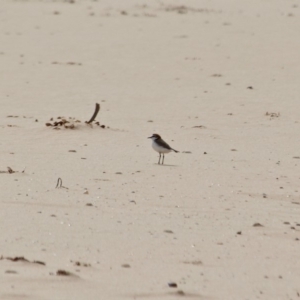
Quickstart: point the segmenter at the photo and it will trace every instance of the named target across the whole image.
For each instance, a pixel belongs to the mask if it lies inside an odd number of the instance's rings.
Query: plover
[[[177,153],[178,151],[172,148],[162,139],[160,135],[156,134],[154,134],[150,137],[147,137],[153,140],[152,141],[152,145],[153,149],[159,153],[159,159],[158,164],[160,164],[161,157],[162,155],[162,164],[164,164],[164,154],[173,151]]]

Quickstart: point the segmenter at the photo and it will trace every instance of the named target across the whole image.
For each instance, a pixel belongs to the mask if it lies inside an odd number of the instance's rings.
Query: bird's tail
[[[172,148],[172,150],[176,153],[180,152]]]

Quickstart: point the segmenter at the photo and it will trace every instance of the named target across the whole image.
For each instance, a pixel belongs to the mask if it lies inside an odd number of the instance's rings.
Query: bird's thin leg
[[[163,153],[162,164],[164,164],[164,155]]]
[[[159,154],[159,159],[158,164],[160,164],[161,154],[160,152]]]

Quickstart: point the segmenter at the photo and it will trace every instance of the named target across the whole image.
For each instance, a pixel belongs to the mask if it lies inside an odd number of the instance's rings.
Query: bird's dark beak
[[[152,137],[148,137],[148,139],[153,137],[151,136]]]

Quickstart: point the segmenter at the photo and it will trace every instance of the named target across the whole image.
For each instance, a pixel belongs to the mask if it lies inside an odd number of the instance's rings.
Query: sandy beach
[[[0,237],[0,299],[65,300],[98,299],[148,299],[267,300],[300,299],[300,138],[299,32],[300,24],[300,5],[296,0],[250,1],[222,0],[149,1],[83,0],[56,1],[22,0],[2,0],[0,6],[0,104]],[[174,148],[181,152],[166,154],[164,165],[158,165],[158,154],[152,148],[148,137],[157,132]],[[93,115],[96,103],[100,104],[100,111],[92,125],[84,123]],[[64,118],[70,123],[53,126]]]

